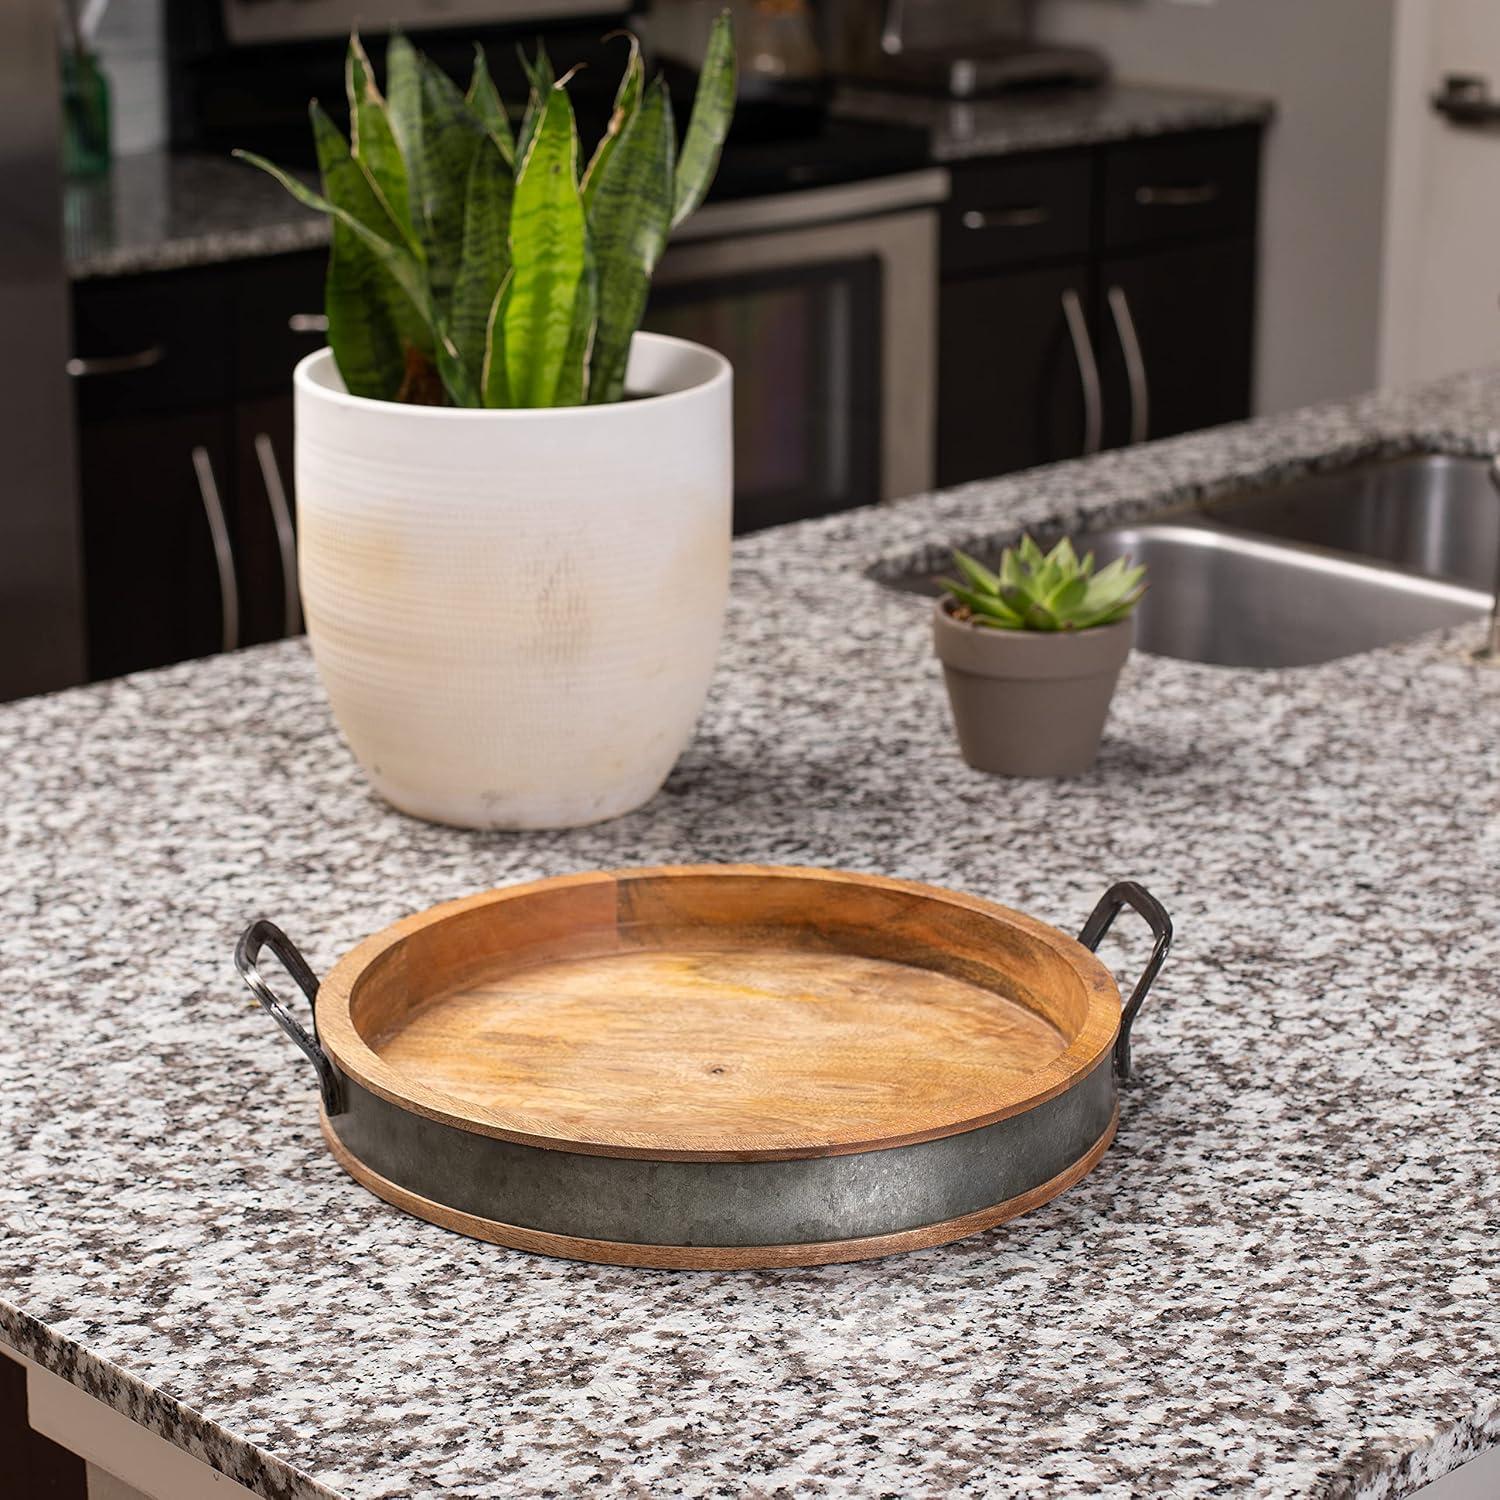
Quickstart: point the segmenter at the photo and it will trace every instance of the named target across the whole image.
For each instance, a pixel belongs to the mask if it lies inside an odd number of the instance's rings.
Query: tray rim
[[[1097,1167],[1117,1136],[1120,1113],[1117,1099],[1105,1130],[1080,1156],[1047,1180],[1015,1196],[963,1215],[885,1234],[839,1239],[746,1246],[654,1244],[582,1237],[510,1223],[465,1212],[389,1180],[343,1144],[324,1110],[319,1110],[320,1131],[331,1156],[353,1181],[389,1205],[446,1230],[507,1248],[569,1261],[652,1270],[776,1270],[857,1262],[904,1252],[934,1248],[981,1233],[1039,1208],[1077,1185]]]
[[[1054,926],[999,903],[922,882],[831,868],[737,863],[631,866],[550,876],[478,892],[411,914],[365,938],[339,960],[319,985],[315,1014],[319,1039],[337,1068],[386,1102],[452,1127],[537,1148],[592,1155],[687,1161],[794,1160],[896,1148],[984,1127],[1037,1106],[1080,1082],[1113,1046],[1120,1026],[1120,993],[1111,972],[1093,952]],[[468,911],[546,890],[617,883],[623,879],[723,878],[783,878],[867,887],[942,902],[1011,924],[1057,952],[1078,972],[1088,992],[1088,1012],[1078,1037],[1049,1063],[996,1089],[994,1106],[978,1114],[900,1135],[769,1147],[679,1148],[603,1130],[593,1139],[540,1133],[518,1124],[514,1117],[430,1087],[391,1066],[367,1044],[352,1023],[350,1004],[355,983],[380,955],[423,928]]]

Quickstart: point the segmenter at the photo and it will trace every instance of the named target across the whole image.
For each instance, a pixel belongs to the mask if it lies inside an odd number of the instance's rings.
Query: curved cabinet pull
[[[284,635],[295,636],[302,628],[298,584],[296,538],[285,490],[271,437],[265,433],[258,433],[253,441],[277,537],[283,581]]]
[[[192,460],[214,547],[221,600],[221,650],[227,652],[237,649],[239,642],[239,597],[233,553],[226,518],[208,451],[201,445],[192,449]]]
[[[325,314],[305,313],[294,313],[288,319],[288,328],[291,333],[300,334],[326,333],[328,328],[328,320]]]
[[[905,47],[904,24],[904,0],[885,0],[881,24],[880,47],[883,54],[894,57],[903,53]]]
[[[1126,293],[1119,285],[1109,287],[1108,300],[1125,363],[1131,403],[1130,443],[1145,442],[1149,433],[1149,382],[1140,343]]]
[[[72,357],[65,362],[65,371],[71,378],[80,379],[121,374],[149,369],[161,363],[167,357],[164,345],[156,344],[130,354],[114,356]]]
[[[1206,205],[1217,200],[1220,190],[1219,183],[1212,181],[1206,181],[1198,184],[1183,186],[1142,185],[1135,190],[1135,202],[1144,207],[1189,207]]]
[[[1084,438],[1083,455],[1098,453],[1102,444],[1103,415],[1102,390],[1096,358],[1079,296],[1074,288],[1069,287],[1062,292],[1061,303],[1078,367],[1083,394],[1084,418]]]
[[[1044,204],[1028,204],[1004,208],[985,210],[970,209],[962,214],[960,222],[966,230],[978,230],[1037,227],[1048,222],[1051,213]]]

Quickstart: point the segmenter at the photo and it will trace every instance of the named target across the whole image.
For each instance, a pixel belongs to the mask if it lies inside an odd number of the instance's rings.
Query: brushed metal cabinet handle
[[[72,357],[65,361],[65,371],[71,378],[80,379],[127,373],[149,369],[161,363],[166,355],[165,347],[159,343],[130,354],[114,356]]]
[[[233,553],[226,518],[208,451],[201,444],[192,450],[192,460],[214,548],[221,599],[221,650],[227,652],[237,649],[239,638],[239,596]]]
[[[1135,200],[1139,206],[1185,207],[1202,206],[1214,201],[1219,197],[1220,189],[1218,182],[1209,181],[1189,186],[1165,186],[1143,185],[1135,190]]]
[[[271,437],[263,432],[256,435],[254,445],[277,537],[283,581],[284,619],[284,636],[294,636],[301,631],[301,612],[298,586],[296,538],[285,490]]]
[[[1078,367],[1083,394],[1085,426],[1083,454],[1087,456],[1099,452],[1102,445],[1103,414],[1102,389],[1097,362],[1080,299],[1076,290],[1070,286],[1062,292],[1061,303]]]
[[[328,320],[325,314],[307,313],[294,313],[288,319],[288,328],[292,333],[301,334],[326,333],[328,326]]]
[[[1047,223],[1051,217],[1047,206],[1040,204],[1030,204],[1001,209],[983,210],[966,210],[961,217],[961,225],[968,230],[1035,227]]]
[[[883,54],[894,57],[902,54],[905,45],[904,30],[905,21],[904,10],[904,0],[885,0],[880,33],[880,47]]]
[[[1108,300],[1125,363],[1131,406],[1130,443],[1144,442],[1149,434],[1149,414],[1150,400],[1148,375],[1135,324],[1126,293],[1119,285],[1112,285],[1107,292]]]

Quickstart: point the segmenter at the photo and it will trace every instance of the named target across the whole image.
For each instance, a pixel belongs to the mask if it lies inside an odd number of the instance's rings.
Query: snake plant
[[[954,561],[964,580],[943,579],[939,582],[957,604],[959,614],[976,625],[1001,629],[1051,632],[1074,631],[1113,624],[1127,617],[1145,594],[1145,566],[1132,566],[1128,558],[1117,559],[1096,572],[1093,553],[1080,560],[1071,542],[1065,537],[1046,555],[1028,534],[1017,547],[1004,550],[998,572],[993,572],[962,551],[954,551]]]
[[[315,100],[310,107],[322,192],[249,151],[234,154],[272,174],[299,201],[331,217],[331,250],[325,290],[329,343],[347,390],[374,399],[468,407],[547,407],[622,400],[630,342],[644,313],[652,275],[671,230],[700,205],[713,178],[734,107],[737,68],[728,12],[715,23],[680,152],[669,94],[660,77],[648,83],[634,36],[607,130],[585,165],[565,77],[557,80],[544,48],[526,62],[530,99],[515,131],[478,46],[466,93],[398,33],[390,36],[383,96],[357,34],[351,35],[345,64],[351,131],[347,139]]]

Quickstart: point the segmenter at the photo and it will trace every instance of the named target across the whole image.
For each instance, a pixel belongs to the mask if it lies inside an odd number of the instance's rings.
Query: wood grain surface
[[[779,1245],[723,1247],[638,1244],[571,1237],[499,1222],[459,1211],[405,1189],[373,1171],[345,1148],[325,1117],[321,1118],[322,1133],[332,1155],[350,1176],[382,1200],[445,1229],[518,1250],[560,1258],[649,1269],[775,1269],[849,1262],[937,1246],[987,1230],[1039,1207],[1076,1184],[1096,1166],[1114,1138],[1118,1122],[1117,1108],[1103,1134],[1083,1156],[1042,1185],[1002,1202],[966,1215],[893,1234],[844,1240]]]
[[[399,1105],[470,1130],[546,1147],[611,1155],[740,1160],[833,1154],[908,1143],[992,1123],[1069,1088],[1112,1044],[1119,1020],[1119,991],[1096,957],[1054,928],[999,906],[912,883],[825,871],[723,865],[571,876],[469,898],[412,917],[361,944],[328,975],[317,1000],[320,1035],[338,1064],[365,1087]]]

